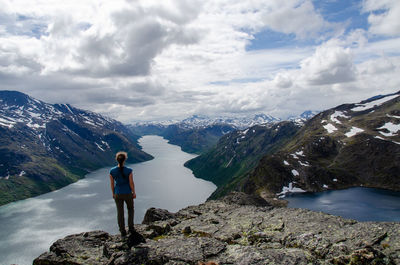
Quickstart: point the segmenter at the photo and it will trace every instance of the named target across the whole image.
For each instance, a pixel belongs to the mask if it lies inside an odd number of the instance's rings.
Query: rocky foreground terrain
[[[359,222],[309,210],[272,207],[258,197],[246,195],[242,193],[233,193],[222,199],[208,202],[197,206],[190,206],[174,214],[162,209],[149,209],[142,224],[136,226],[137,231],[144,236],[146,242],[138,244],[128,239],[123,239],[118,235],[111,235],[102,231],[94,231],[66,237],[57,241],[50,247],[50,251],[35,259],[33,265],[56,264],[106,264],[113,265],[136,264],[199,264],[212,261],[218,264],[400,264],[400,223],[378,222]]]

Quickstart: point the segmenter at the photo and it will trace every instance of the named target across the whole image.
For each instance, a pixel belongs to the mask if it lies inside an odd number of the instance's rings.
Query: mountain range
[[[184,151],[202,154],[185,164],[198,177],[214,182],[219,187],[210,198],[218,198],[233,190],[243,191],[260,195],[265,198],[283,197],[289,192],[319,191],[357,186],[377,187],[400,191],[400,137],[398,133],[400,129],[400,92],[389,95],[379,95],[358,103],[341,105],[320,113],[308,111],[297,117],[284,121],[262,114],[255,115],[251,119],[215,118],[211,119],[205,116],[194,116],[172,124],[158,123],[138,123],[125,126],[119,122],[92,112],[78,109],[68,104],[49,104],[15,91],[0,91],[0,130],[2,137],[0,141],[0,204],[34,196],[62,187],[79,179],[92,170],[114,164],[113,154],[121,149],[129,151],[129,163],[146,161],[153,157],[140,150],[137,140],[141,135],[152,134],[161,135],[171,143],[179,145]]]
[[[257,114],[237,117],[233,116],[210,117],[205,115],[193,115],[189,117],[182,120],[153,121],[138,122],[134,122],[130,124],[133,127],[147,127],[145,126],[151,127],[152,126],[161,128],[162,127],[167,127],[171,125],[176,125],[182,128],[192,129],[195,128],[203,128],[214,125],[222,125],[220,124],[228,125],[237,129],[245,129],[256,125],[280,122],[282,119],[274,117],[267,114],[259,113]],[[319,111],[315,111],[307,110],[297,116],[291,116],[286,119],[287,120],[295,121],[299,123],[303,123],[319,113]]]
[[[242,131],[233,132],[222,137],[214,148],[186,163],[196,176],[214,182],[218,187],[212,198],[219,197],[232,190],[237,190],[260,195],[265,198],[284,197],[287,192],[301,192],[308,191],[312,192],[356,186],[363,186],[383,188],[393,190],[400,190],[400,123],[400,92],[394,94],[378,96],[355,104],[344,104],[320,113],[304,124],[301,128],[292,125],[290,130],[283,132],[283,128],[289,128],[287,123],[277,123],[272,126],[265,127],[262,131],[257,127]]]
[[[153,158],[141,150],[137,142],[138,137],[122,124],[114,120],[92,112],[79,109],[67,104],[49,104],[16,91],[0,91],[0,130],[1,134],[0,145],[0,205],[17,200],[34,196],[65,186],[79,179],[92,170],[113,164],[115,151],[124,150],[128,151],[128,162],[132,163],[145,161]]]
[[[187,152],[200,154],[206,152],[216,145],[219,139],[223,136],[233,131],[242,130],[258,125],[264,125],[268,126],[280,122],[281,120],[272,116],[260,113],[250,116],[245,116],[237,118],[233,117],[220,117],[212,118],[200,115],[194,115],[181,121],[155,122],[139,122],[131,124],[128,126],[135,135],[144,135],[153,134],[161,136],[170,141],[168,143],[179,145],[183,151]],[[290,117],[289,119],[300,126],[310,118],[318,113],[314,111],[307,111],[296,117]]]

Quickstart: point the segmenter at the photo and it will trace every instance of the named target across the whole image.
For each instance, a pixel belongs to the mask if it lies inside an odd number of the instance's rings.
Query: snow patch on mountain
[[[350,131],[345,134],[348,137],[352,137],[359,133],[364,132],[364,130],[353,126]]]
[[[306,191],[300,188],[296,187],[294,187],[293,183],[295,182],[291,182],[286,186],[282,187],[282,191],[279,193],[276,194],[280,197],[278,198],[284,198],[287,193],[301,193],[306,192]]]
[[[249,130],[250,129],[247,129],[241,132],[241,133],[245,135],[246,135]]]
[[[299,176],[299,172],[296,170],[294,169],[290,172],[292,172],[293,176]]]
[[[330,123],[327,123],[329,124],[322,126],[329,132],[327,133],[332,133],[338,129],[336,127]]]
[[[398,131],[400,130],[400,124],[394,124],[391,122],[387,122],[389,123],[386,123],[382,126],[377,129],[380,130],[385,130],[389,131],[388,133],[380,131],[381,134],[387,137],[396,136]]]
[[[295,159],[299,159],[299,157],[295,154],[289,154]]]
[[[386,114],[387,117],[400,119],[400,116],[392,115]]]
[[[17,122],[8,119],[4,117],[0,117],[0,125],[5,127],[12,128],[16,123]]]
[[[101,151],[105,152],[105,151],[96,141],[95,144]]]
[[[346,115],[343,112],[339,111],[335,111],[330,117],[331,121],[335,122],[336,123],[341,124],[341,121],[336,118],[341,117],[347,119],[350,117]]]
[[[300,165],[307,167],[310,167],[310,165],[307,161],[301,162],[303,161],[298,161]]]
[[[115,126],[116,121],[98,114],[88,111],[77,109],[67,104],[54,104],[54,105],[40,101],[22,93],[14,91],[1,91],[1,97],[4,99],[0,101],[0,126],[11,128],[15,127],[18,124],[29,127],[33,133],[39,136],[46,128],[46,124],[55,120],[59,120],[67,118],[71,119],[75,122],[79,121],[91,127],[111,126]],[[73,132],[64,126],[63,130]],[[117,122],[117,125],[123,125]]]
[[[396,95],[392,95],[388,96],[372,101],[365,103],[359,103],[355,105],[357,106],[351,109],[351,110],[355,112],[368,110],[377,106],[379,106],[390,100],[400,96],[397,93]]]

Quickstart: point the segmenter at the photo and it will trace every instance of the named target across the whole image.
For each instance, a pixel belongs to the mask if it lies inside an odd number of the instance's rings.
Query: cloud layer
[[[197,113],[213,115],[236,115],[257,112],[265,112],[282,118],[310,109],[321,110],[346,102],[358,101],[373,95],[398,91],[400,82],[400,58],[398,50],[400,42],[400,2],[393,0],[378,1],[374,0],[360,1],[350,7],[357,10],[361,20],[365,16],[364,26],[356,27],[354,17],[340,17],[336,10],[317,8],[311,0],[269,1],[246,0],[238,2],[229,0],[217,1],[170,0],[166,1],[147,0],[85,1],[2,0],[0,7],[0,89],[16,89],[46,101],[68,103],[108,115],[123,121],[181,118]],[[265,47],[257,50],[250,49],[255,41]]]

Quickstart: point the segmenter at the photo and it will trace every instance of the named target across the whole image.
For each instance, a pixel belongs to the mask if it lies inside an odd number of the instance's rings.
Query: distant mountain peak
[[[230,116],[214,117],[212,118],[205,115],[196,114],[177,123],[177,125],[187,128],[191,128],[202,127],[210,126],[218,124],[224,124],[232,126],[238,129],[244,129],[255,125],[279,122],[281,120],[268,114],[261,113],[256,114],[252,115],[237,117]]]
[[[237,116],[239,117],[230,116],[210,117],[206,115],[199,114],[195,114],[191,116],[180,121],[156,122],[138,122],[131,124],[134,126],[146,125],[149,126],[155,125],[156,126],[162,126],[175,125],[185,129],[204,128],[209,126],[220,125],[228,125],[233,127],[237,129],[244,129],[255,125],[262,124],[275,123],[281,121],[280,119],[267,114],[261,113],[244,116]]]
[[[312,118],[319,113],[320,113],[319,111],[311,110],[307,110],[297,116],[291,116],[287,119],[294,122],[300,125],[303,125],[304,123]]]

